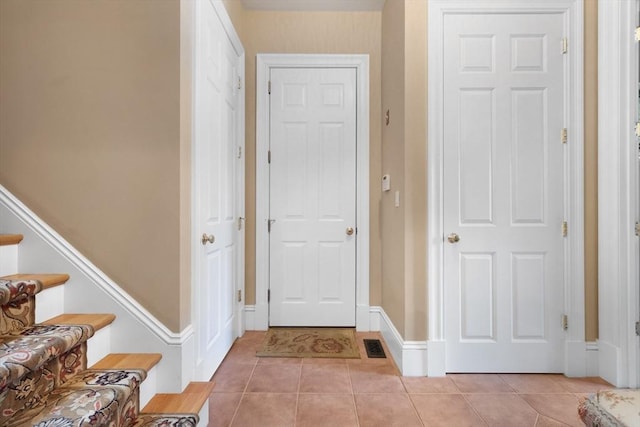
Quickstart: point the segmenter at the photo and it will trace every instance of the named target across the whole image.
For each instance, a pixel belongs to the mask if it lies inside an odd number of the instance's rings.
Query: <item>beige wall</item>
[[[389,110],[390,120],[389,125],[383,124],[382,137],[382,173],[391,175],[391,191],[383,193],[381,205],[382,245],[382,306],[402,336],[408,340],[424,340],[426,336],[426,222],[426,153],[427,53],[426,48],[427,34],[426,30],[427,4],[420,0],[386,1],[382,16],[382,110],[384,115]],[[395,191],[400,191],[400,207],[395,207]]]
[[[597,90],[598,82],[597,67],[598,45],[597,23],[598,19],[596,0],[584,0],[584,7],[584,66],[585,70],[584,77],[584,148],[585,186],[584,190],[585,206],[585,295],[586,329],[585,337],[587,341],[595,341],[598,337],[598,305],[597,296],[598,264],[597,191],[597,145],[598,123],[597,105],[598,99]]]
[[[97,0],[1,0],[0,5],[0,182],[33,210],[174,332],[189,324],[189,292],[180,270],[180,187],[181,183],[180,116],[180,5],[178,0],[156,2]]]
[[[382,114],[389,112],[389,123],[383,122],[382,129],[382,168],[381,175],[388,174],[391,180],[391,191],[382,193],[381,202],[382,260],[382,307],[400,333],[404,335],[405,323],[405,212],[406,208],[405,179],[405,29],[405,1],[386,1],[382,16]],[[395,191],[400,191],[401,202],[399,207],[395,207]]]
[[[370,203],[371,238],[370,297],[371,305],[380,305],[380,240],[379,225],[380,127],[380,44],[381,12],[273,12],[246,10],[241,13],[233,13],[234,26],[241,28],[241,36],[246,55],[246,209],[247,222],[246,235],[246,304],[255,304],[255,63],[256,53],[323,53],[368,54],[370,58],[370,163],[371,182]]]

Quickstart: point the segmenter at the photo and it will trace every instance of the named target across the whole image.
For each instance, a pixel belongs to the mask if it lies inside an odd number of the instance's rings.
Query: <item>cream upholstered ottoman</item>
[[[580,404],[578,409],[580,417],[585,424],[590,427],[608,427],[612,426],[619,427],[640,427],[640,390],[636,389],[619,389],[611,390],[601,391],[588,397]]]

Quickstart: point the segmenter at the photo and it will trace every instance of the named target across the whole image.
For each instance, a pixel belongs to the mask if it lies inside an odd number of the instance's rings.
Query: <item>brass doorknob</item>
[[[459,235],[455,233],[451,233],[447,238],[449,242],[450,243],[454,244],[460,241],[460,239]]]
[[[209,243],[213,244],[215,241],[215,237],[212,233],[212,235],[208,235],[205,233],[204,232],[201,239],[202,245],[207,245],[205,244]]]
[[[353,235],[354,231],[354,228],[352,227],[348,227],[346,230],[346,234],[350,236]]]

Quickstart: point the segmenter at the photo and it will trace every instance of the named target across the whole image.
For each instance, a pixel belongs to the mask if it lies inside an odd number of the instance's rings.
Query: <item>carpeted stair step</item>
[[[111,314],[63,314],[43,322],[45,324],[53,324],[72,325],[81,324],[90,325],[94,328],[95,333],[88,345],[87,354],[87,366],[91,366],[107,355],[110,351],[110,346],[111,338],[109,325],[115,320],[115,315]]]
[[[158,364],[163,355],[156,353],[113,353],[106,356],[90,368],[93,369],[103,369],[144,370],[147,374],[145,381],[140,385],[140,406],[142,407],[148,403],[156,392],[157,388],[157,376],[154,367]]]
[[[22,331],[0,336],[0,425],[14,426],[22,425],[45,405],[49,394],[72,379],[79,372],[87,368],[87,341],[111,323],[115,316],[111,315],[71,315],[55,317],[46,322],[26,328]]]
[[[156,394],[144,408],[138,419],[134,425],[135,427],[168,426],[190,426],[203,425],[207,425],[208,421],[208,400],[214,387],[214,382],[191,382],[182,393],[176,394]]]
[[[19,234],[0,234],[0,246],[15,245],[19,244],[23,239],[23,235]]]
[[[34,426],[63,426],[67,427],[96,425],[101,426],[126,427],[132,425],[139,412],[139,386],[146,376],[145,370],[97,370],[89,369],[80,373],[67,383],[51,392],[47,397],[47,403],[40,413],[23,424]]]
[[[69,279],[69,275],[65,274],[14,274],[0,277],[0,305],[2,309],[0,313],[0,335],[8,334],[25,328],[34,325],[42,314],[42,309],[36,314],[36,300],[35,296],[43,290],[52,288],[66,283]],[[62,301],[62,294],[56,291],[52,298],[45,299],[42,303],[46,306]],[[49,307],[49,313],[54,313],[62,307]]]

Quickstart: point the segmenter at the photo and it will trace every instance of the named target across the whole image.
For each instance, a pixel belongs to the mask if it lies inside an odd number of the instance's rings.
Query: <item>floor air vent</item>
[[[364,339],[364,343],[366,350],[368,358],[386,358],[386,356],[380,340],[376,339]]]

